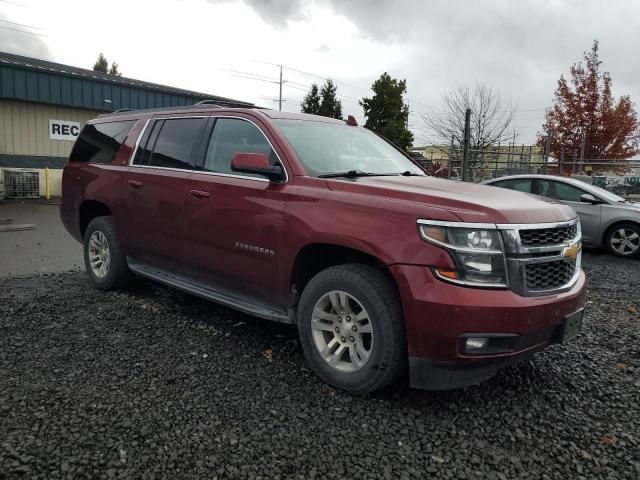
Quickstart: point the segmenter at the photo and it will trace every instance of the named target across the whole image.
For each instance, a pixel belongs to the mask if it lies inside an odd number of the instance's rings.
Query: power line
[[[2,22],[18,26],[20,26],[36,30],[42,30],[42,28],[31,26],[32,25],[23,24],[2,19],[0,19],[0,22]]]
[[[48,37],[47,35],[28,31],[4,26],[0,25],[0,28],[7,30],[14,31],[18,32],[32,35],[42,37]]]

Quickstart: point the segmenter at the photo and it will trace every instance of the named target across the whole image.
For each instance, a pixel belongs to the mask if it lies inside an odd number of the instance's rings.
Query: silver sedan
[[[619,196],[600,188],[575,179],[545,175],[515,175],[497,178],[484,182],[485,184],[543,196],[571,206],[580,217],[584,244],[593,247],[605,247],[614,255],[625,257],[640,257],[640,204],[628,201]]]

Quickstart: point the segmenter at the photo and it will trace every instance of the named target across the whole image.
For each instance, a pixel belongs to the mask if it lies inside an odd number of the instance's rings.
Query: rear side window
[[[122,144],[136,121],[133,120],[129,121],[123,121],[93,124],[87,124],[82,130],[74,146],[70,155],[69,161],[74,162],[86,162],[102,164],[106,164],[111,163],[118,149]]]
[[[531,193],[532,179],[511,179],[503,181],[494,183],[491,185],[503,188],[509,189],[526,193]]]
[[[182,118],[180,119],[169,119],[155,121],[150,125],[143,141],[134,158],[134,164],[167,168],[184,169],[191,170],[194,166],[194,149],[201,135],[205,120],[201,118]]]
[[[231,168],[232,157],[237,153],[263,153],[267,155],[271,164],[275,166],[278,162],[276,154],[262,132],[253,124],[245,120],[228,118],[218,118],[215,123],[214,129],[209,142],[204,163],[204,171],[229,174],[234,173]],[[250,176],[261,177],[261,175],[255,174],[242,173],[243,176]]]

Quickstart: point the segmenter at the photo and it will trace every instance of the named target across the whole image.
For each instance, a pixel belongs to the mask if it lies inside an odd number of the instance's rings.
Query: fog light
[[[489,338],[483,337],[471,337],[466,339],[465,348],[467,352],[472,352],[475,350],[480,350],[484,349],[488,346],[489,342]]]

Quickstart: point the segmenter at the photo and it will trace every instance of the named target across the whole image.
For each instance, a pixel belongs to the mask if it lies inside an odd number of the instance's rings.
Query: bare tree
[[[468,85],[461,86],[443,94],[443,111],[422,114],[422,118],[437,140],[442,146],[449,145],[453,138],[455,159],[461,159],[464,137],[465,114],[467,107],[471,109],[470,147],[471,153],[470,163],[472,167],[479,166],[483,163],[483,152],[499,143],[513,139],[513,132],[510,128],[517,108],[511,104],[505,105],[502,100],[498,91],[484,84],[476,83],[473,88]]]

